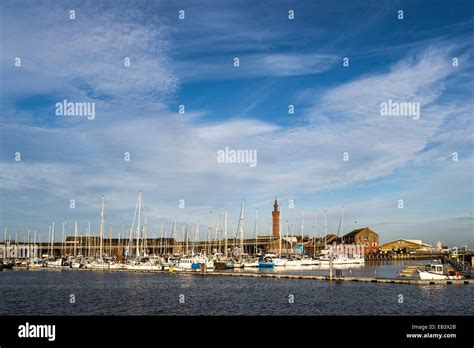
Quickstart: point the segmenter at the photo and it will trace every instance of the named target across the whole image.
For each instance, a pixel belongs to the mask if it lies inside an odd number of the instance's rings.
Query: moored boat
[[[259,263],[258,260],[252,260],[248,259],[250,260],[244,260],[243,263],[244,268],[250,268],[259,267]]]
[[[438,261],[434,261],[427,265],[426,265],[424,271],[417,270],[419,274],[421,280],[436,280],[457,279],[464,279],[460,272],[455,272],[454,274],[450,274],[446,266]]]
[[[258,263],[259,264],[258,267],[261,268],[274,268],[275,266],[275,265],[272,258],[267,256],[260,259]]]

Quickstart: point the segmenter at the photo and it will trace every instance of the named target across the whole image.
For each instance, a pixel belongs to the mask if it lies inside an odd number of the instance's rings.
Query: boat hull
[[[258,267],[261,268],[274,268],[275,266],[276,265],[272,262],[259,262]]]
[[[421,280],[438,280],[457,279],[461,279],[464,277],[460,276],[450,276],[448,275],[435,273],[426,271],[422,271],[418,270],[419,275]]]
[[[244,268],[252,268],[259,267],[259,263],[257,262],[244,262]]]

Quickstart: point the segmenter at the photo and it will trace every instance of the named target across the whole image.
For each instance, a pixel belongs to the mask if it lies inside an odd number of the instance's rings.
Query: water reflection
[[[333,270],[340,270],[345,277],[359,277],[382,278],[399,278],[398,273],[409,265],[422,265],[427,262],[423,260],[398,260],[394,261],[371,261],[367,262],[363,265],[358,264],[350,265],[334,265]],[[229,270],[225,272],[246,273],[282,274],[306,275],[323,276],[329,276],[330,265],[312,265],[310,266],[290,266],[270,268],[249,268]],[[417,278],[415,273],[414,277]]]

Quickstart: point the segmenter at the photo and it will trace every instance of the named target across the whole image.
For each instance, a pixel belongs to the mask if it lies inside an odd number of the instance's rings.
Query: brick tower
[[[273,236],[275,237],[279,237],[280,235],[280,226],[279,215],[280,217],[279,205],[276,198],[275,197],[274,208],[274,209],[272,213],[273,220],[272,221],[272,226]]]

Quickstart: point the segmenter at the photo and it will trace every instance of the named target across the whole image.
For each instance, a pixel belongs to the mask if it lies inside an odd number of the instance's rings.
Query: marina
[[[252,239],[245,239],[245,200],[241,202],[238,222],[234,227],[234,239],[229,239],[227,209],[214,227],[211,214],[204,241],[199,239],[200,224],[189,226],[183,224],[182,235],[178,233],[177,218],[173,219],[170,235],[166,236],[162,222],[159,238],[150,238],[148,228],[148,210],[142,208],[142,191],[139,190],[128,238],[112,238],[112,227],[109,228],[109,237],[105,238],[105,196],[100,197],[99,236],[91,236],[91,223],[87,225],[86,237],[78,235],[78,223],[74,222],[74,236],[68,236],[67,221],[62,223],[61,243],[55,242],[55,221],[49,226],[48,243],[41,243],[36,231],[31,234],[29,230],[27,243],[20,243],[7,238],[7,230],[5,226],[3,243],[0,247],[1,257],[0,269],[53,270],[81,270],[123,272],[150,272],[189,273],[206,275],[290,279],[301,279],[381,283],[420,284],[471,284],[473,253],[465,249],[461,254],[456,247],[451,253],[427,251],[428,244],[411,240],[399,240],[394,246],[409,245],[421,246],[423,252],[395,252],[394,248],[384,253],[379,252],[378,235],[368,227],[351,231],[344,235],[344,208],[342,207],[337,234],[327,234],[327,212],[324,210],[324,233],[317,235],[317,211],[314,210],[313,236],[304,236],[304,208],[302,211],[298,237],[294,231],[294,208],[291,212],[291,222],[287,220],[286,235],[283,234],[283,212],[276,198],[273,205],[271,231],[271,236],[259,236],[259,215],[256,209]],[[416,259],[429,259],[429,264],[409,265],[395,276],[384,277],[360,271],[370,269],[369,263],[379,262],[377,255],[404,255],[403,260]]]
[[[64,270],[52,269],[5,271],[0,274],[0,290],[3,295],[0,301],[0,315],[197,315],[417,315],[474,315],[470,302],[474,295],[474,288],[470,279],[467,286],[464,282],[455,280],[447,282],[397,278],[397,274],[409,264],[405,261],[395,265],[391,262],[374,263],[359,270],[358,276],[330,280],[325,276],[314,275],[318,270],[301,270],[299,274],[294,270],[283,272],[251,272],[246,271],[206,272],[203,276],[200,272],[98,271],[68,269]],[[384,278],[364,277],[361,275],[375,272]],[[72,293],[75,297],[75,303],[71,305],[70,300]],[[403,295],[403,303],[399,303],[399,295]],[[15,296],[6,296],[13,292]],[[295,298],[292,304],[289,298]],[[394,278],[387,281],[386,277]]]

